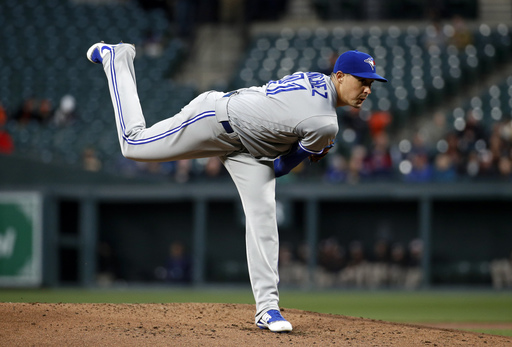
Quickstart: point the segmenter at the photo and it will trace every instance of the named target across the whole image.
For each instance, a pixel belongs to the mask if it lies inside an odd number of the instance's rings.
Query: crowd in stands
[[[171,179],[178,183],[183,183],[193,180],[207,180],[213,178],[227,177],[227,173],[218,158],[209,158],[194,160],[184,160],[173,162],[158,163],[142,162],[136,162],[125,158],[119,153],[117,159],[107,162],[102,161],[96,148],[92,144],[82,149],[81,165],[84,170],[95,172],[108,168],[110,172],[130,177],[146,177],[159,179]],[[9,115],[6,109],[0,103],[0,154],[15,154],[15,142],[12,135],[21,129],[35,125],[42,128],[54,127],[55,129],[73,126],[80,118],[77,112],[75,98],[71,95],[64,95],[55,109],[50,99],[30,97],[23,101],[19,108]],[[8,130],[6,126],[8,122],[13,126]],[[115,139],[115,132],[111,135]]]
[[[409,183],[465,181],[470,180],[490,180],[509,181],[512,177],[512,123],[507,113],[498,121],[483,124],[482,118],[488,118],[470,110],[463,116],[453,120],[451,114],[439,112],[431,115],[431,119],[410,138],[400,138],[392,128],[396,121],[391,110],[380,111],[374,106],[371,111],[345,108],[338,110],[340,130],[334,148],[325,159],[316,164],[304,162],[288,175],[279,179],[283,182],[304,179],[322,180],[332,184],[346,183],[351,184],[380,181],[400,181]],[[172,163],[137,163],[121,157],[117,159],[102,154],[100,149],[91,144],[81,149],[81,166],[87,171],[105,171],[132,177],[146,177],[183,183],[194,181],[227,179],[228,174],[217,158],[180,161]],[[192,1],[163,2],[159,1],[140,1],[141,8],[165,7],[172,21],[180,27],[176,31],[182,36],[188,36],[193,29],[187,27],[197,21],[232,21],[234,7],[241,6],[245,15],[255,20],[276,19],[285,12],[289,1],[245,1],[242,7],[240,0]],[[6,126],[8,122],[15,122],[19,128],[35,123],[41,126],[53,126],[59,128],[71,126],[80,118],[77,112],[75,97],[64,94],[56,108],[50,99],[38,96],[29,97],[10,114],[0,105],[0,154],[16,153],[13,129]],[[475,40],[462,17],[453,15],[449,25],[443,25],[433,17],[432,23],[426,28],[422,41],[423,46],[441,48],[451,45],[461,50]],[[158,56],[163,52],[163,32],[148,30],[138,48],[141,55]],[[182,19],[190,16],[194,19],[181,24]],[[337,55],[333,53],[331,66]],[[214,13],[207,18],[205,13]],[[331,72],[329,67],[324,73]]]
[[[426,125],[417,130],[411,138],[405,138],[392,142],[387,127],[393,116],[386,112],[379,111],[371,113],[354,109],[340,111],[340,130],[335,147],[326,158],[321,170],[306,162],[292,172],[298,177],[309,177],[321,174],[326,182],[355,184],[360,182],[399,181],[410,183],[470,181],[480,180],[485,181],[510,181],[512,177],[512,121],[508,119],[495,122],[488,128],[470,109],[464,117],[458,119],[455,127],[451,126],[447,115],[441,112],[435,113]]]
[[[295,247],[285,242],[280,245],[279,260],[280,285],[301,288],[310,286],[312,280],[316,288],[335,288],[382,289],[387,288],[412,290],[420,288],[423,278],[421,263],[423,247],[422,241],[418,239],[411,240],[408,245],[400,243],[391,244],[383,240],[378,240],[369,251],[361,241],[351,241],[346,248],[334,237],[330,237],[319,242],[317,250],[317,264],[310,279],[309,260],[309,245],[305,242]],[[193,262],[190,253],[181,241],[173,241],[169,246],[168,256],[154,270],[154,280],[172,284],[191,284],[193,276]],[[97,283],[101,286],[107,286],[124,281],[115,255],[115,251],[109,243],[103,241],[98,244],[98,258]]]
[[[510,181],[512,177],[512,121],[506,117],[489,125],[482,122],[482,117],[470,109],[465,115],[451,122],[450,116],[442,112],[437,112],[409,138],[393,140],[389,130],[394,117],[390,112],[378,111],[372,112],[350,108],[343,108],[338,111],[340,128],[335,145],[327,157],[316,165],[306,161],[293,170],[291,174],[282,178],[283,182],[299,179],[320,179],[333,184],[343,183],[354,184],[368,182],[389,182],[398,181],[410,183],[471,181]],[[91,171],[99,171],[106,166],[116,173],[133,177],[153,177],[183,183],[200,180],[225,179],[229,176],[217,158],[192,160],[164,163],[137,163],[121,157],[116,162],[102,163],[93,146],[82,149],[82,168]],[[77,118],[74,96],[64,95],[55,109],[49,99],[27,98],[15,113],[10,116],[0,104],[0,153],[10,154],[15,152],[15,144],[6,128],[6,123],[11,119],[21,128],[33,122],[43,126],[65,127],[72,124]]]
[[[346,247],[335,238],[331,237],[320,241],[317,251],[317,266],[314,272],[314,284],[320,288],[392,288],[417,289],[422,283],[421,261],[423,248],[422,242],[417,239],[411,241],[407,246],[400,243],[390,244],[384,240],[376,241],[370,253],[364,244],[358,240],[353,241]],[[310,276],[308,267],[309,251],[308,245],[304,243],[295,248],[291,245],[285,243],[280,246],[279,266],[280,278],[280,284],[292,286],[305,286],[309,284]]]
[[[129,177],[140,177],[170,180],[177,183],[181,183],[229,179],[229,175],[217,157],[206,158],[190,160],[181,160],[173,162],[166,162],[162,163],[152,162],[137,162],[125,158],[120,154],[118,158],[113,164],[114,171]]]
[[[58,126],[65,126],[70,125],[77,119],[75,98],[71,95],[63,95],[57,108],[55,108],[50,99],[44,98],[39,98],[32,96],[25,99],[17,110],[9,117],[17,123],[19,127],[23,127],[33,123],[44,125],[52,124]]]

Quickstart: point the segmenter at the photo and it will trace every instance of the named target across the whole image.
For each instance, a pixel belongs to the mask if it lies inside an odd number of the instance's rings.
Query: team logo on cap
[[[375,71],[375,63],[372,57],[370,57],[364,60],[364,62],[368,63],[371,67],[373,72],[374,69]]]

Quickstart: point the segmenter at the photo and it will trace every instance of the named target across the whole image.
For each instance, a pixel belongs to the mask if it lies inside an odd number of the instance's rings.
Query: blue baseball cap
[[[375,63],[373,58],[369,54],[357,51],[358,50],[352,50],[344,53],[339,56],[334,66],[333,72],[335,73],[339,71],[358,77],[372,79],[382,82],[387,82],[387,79],[379,75],[375,71]]]

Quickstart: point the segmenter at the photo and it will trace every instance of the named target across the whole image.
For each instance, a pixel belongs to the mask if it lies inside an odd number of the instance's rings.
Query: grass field
[[[375,319],[388,321],[410,323],[470,323],[493,324],[503,323],[512,326],[512,292],[476,291],[425,291],[413,292],[391,291],[313,291],[281,290],[281,306],[285,308],[294,308],[309,311]],[[213,289],[203,289],[187,288],[183,289],[169,288],[159,288],[157,289],[42,289],[37,290],[17,289],[0,289],[0,302],[107,303],[158,303],[181,302],[237,303],[254,304],[250,289],[217,288]],[[501,335],[512,336],[512,329],[467,328],[470,330]]]

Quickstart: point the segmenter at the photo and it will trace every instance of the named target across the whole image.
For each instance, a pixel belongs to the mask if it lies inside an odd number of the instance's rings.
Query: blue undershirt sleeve
[[[312,153],[307,152],[303,149],[296,143],[292,148],[290,152],[286,154],[281,156],[274,160],[274,165],[275,177],[280,177],[287,174],[295,167]]]

